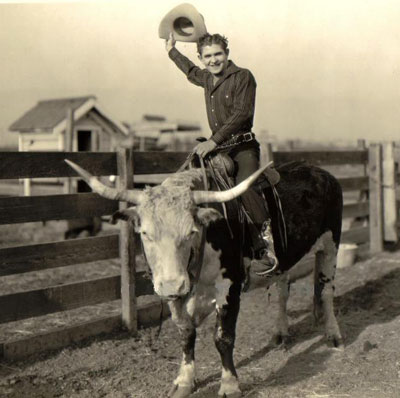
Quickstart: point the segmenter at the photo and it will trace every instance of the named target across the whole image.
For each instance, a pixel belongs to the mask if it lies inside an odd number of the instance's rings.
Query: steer
[[[73,162],[66,160],[86,181],[94,191],[107,198],[125,201],[135,205],[112,216],[133,223],[142,240],[145,254],[151,272],[155,292],[168,301],[173,321],[177,326],[182,339],[183,357],[178,375],[168,396],[175,398],[189,397],[195,388],[195,373],[194,352],[196,329],[211,312],[216,311],[216,323],[214,340],[221,357],[222,373],[218,396],[229,398],[242,396],[233,360],[236,322],[239,310],[240,296],[244,280],[242,226],[238,217],[223,218],[217,208],[224,202],[228,207],[236,205],[234,199],[240,196],[259,176],[264,170],[259,170],[234,188],[218,192],[196,190],[202,178],[201,170],[193,169],[174,174],[160,185],[142,190],[120,190],[108,187]],[[286,308],[289,291],[289,279],[286,271],[296,264],[304,255],[313,250],[316,254],[314,297],[314,315],[317,320],[324,317],[326,336],[336,347],[342,346],[342,339],[333,308],[333,298],[336,255],[340,239],[342,211],[342,191],[336,179],[324,169],[297,162],[277,168],[282,177],[277,187],[281,202],[286,226],[287,250],[277,250],[281,273],[276,277],[279,299],[276,340],[283,341],[289,336]],[[213,207],[199,207],[207,203],[214,203]],[[279,249],[279,236],[275,236],[275,243]]]

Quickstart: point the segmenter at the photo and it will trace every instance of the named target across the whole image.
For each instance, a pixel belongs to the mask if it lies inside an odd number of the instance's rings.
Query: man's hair
[[[214,34],[212,35],[208,33],[206,33],[198,39],[197,44],[197,49],[199,54],[201,55],[203,47],[208,46],[212,46],[210,45],[216,44],[220,45],[225,52],[227,52],[228,48],[228,40],[225,36],[218,34]]]

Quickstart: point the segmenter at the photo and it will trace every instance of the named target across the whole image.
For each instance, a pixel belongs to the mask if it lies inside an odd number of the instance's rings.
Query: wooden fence
[[[359,244],[368,243],[370,253],[381,252],[385,241],[398,242],[398,215],[399,201],[396,195],[396,188],[400,180],[398,170],[398,166],[400,158],[399,148],[395,147],[394,143],[373,143],[367,149],[361,140],[360,150],[334,151],[309,151],[273,152],[272,157],[276,164],[294,160],[304,160],[323,167],[347,165],[351,171],[351,166],[360,166],[356,176],[343,175],[337,176],[342,188],[345,199],[347,193],[356,191],[360,193],[359,198],[356,202],[349,203],[345,202],[343,210],[343,220],[349,219],[354,220],[355,218],[368,220],[367,225],[351,224],[356,226],[342,232],[342,242],[351,242]],[[270,150],[265,152],[272,154]]]
[[[134,333],[139,326],[145,326],[154,322],[160,314],[160,304],[141,307],[136,306],[136,297],[153,292],[151,284],[144,274],[135,270],[135,248],[132,227],[126,223],[120,223],[120,234],[5,248],[0,249],[0,277],[94,261],[120,258],[121,275],[4,295],[0,295],[0,323],[4,323],[110,301],[121,299],[121,314],[85,322],[81,324],[23,338],[0,343],[0,357],[17,358],[41,351],[58,348],[103,332],[109,332],[122,324]],[[264,159],[273,157],[276,164],[294,160],[305,160],[318,165],[360,165],[369,170],[369,175],[338,178],[344,191],[369,191],[369,200],[344,205],[344,218],[369,217],[369,225],[352,228],[343,233],[343,241],[359,243],[370,242],[371,252],[382,251],[384,239],[395,231],[397,241],[397,208],[396,189],[398,158],[394,146],[388,145],[384,151],[379,143],[367,148],[347,151],[273,152],[268,148],[264,152]],[[96,176],[118,175],[120,187],[131,188],[134,181],[159,183],[169,173],[173,173],[186,160],[187,152],[134,152],[122,148],[118,153],[0,152],[0,180],[28,178],[72,177],[77,175],[64,161],[65,157],[72,160]],[[9,224],[51,220],[58,220],[109,215],[126,204],[108,200],[92,193],[0,198],[0,224]],[[385,220],[383,209],[389,203],[393,210],[389,219]],[[386,160],[382,162],[382,153]]]
[[[136,296],[153,293],[151,282],[145,278],[144,272],[135,272],[135,258],[133,236],[130,225],[121,222],[120,234],[5,248],[0,249],[0,277],[10,275],[120,257],[121,261],[121,275],[82,282],[49,287],[45,289],[26,291],[0,296],[0,324],[120,299],[122,304],[121,315],[96,320],[50,332],[12,341],[0,342],[0,357],[17,358],[48,349],[54,349],[102,332],[108,332],[121,325],[121,321],[128,329],[135,331],[138,326],[144,326],[152,323],[159,318],[160,304],[136,308]],[[183,163],[186,153],[135,153],[135,164],[130,150],[122,150],[117,153],[6,152],[0,154],[0,180],[27,178],[69,177],[77,175],[64,161],[66,157],[98,176],[119,175],[120,186],[131,187],[133,183],[133,166],[136,173],[143,174],[171,173],[175,171],[178,164]],[[8,197],[0,197],[0,224],[8,224],[55,220],[62,220],[109,215],[118,210],[119,203],[102,198],[95,193],[79,193],[42,196]]]

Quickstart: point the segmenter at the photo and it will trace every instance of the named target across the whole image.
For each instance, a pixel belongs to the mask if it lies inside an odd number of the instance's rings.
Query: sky
[[[400,140],[400,2],[395,0],[197,0],[190,3],[203,15],[209,33],[223,33],[229,38],[230,57],[237,65],[251,70],[257,80],[257,92],[254,131],[260,135],[266,132],[280,139],[335,140]],[[190,84],[167,56],[164,41],[158,37],[158,26],[163,17],[181,2],[168,0],[99,1],[0,3],[0,146],[18,142],[16,135],[7,133],[8,126],[40,100],[76,96],[95,95],[104,109],[113,117],[121,121],[136,122],[145,114],[163,115],[172,120],[188,120],[200,123],[206,137],[209,133],[202,89]],[[199,65],[195,44],[178,42],[177,48]]]

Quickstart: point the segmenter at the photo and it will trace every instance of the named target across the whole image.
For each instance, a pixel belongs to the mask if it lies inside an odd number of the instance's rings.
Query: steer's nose
[[[171,280],[165,280],[160,282],[158,292],[159,295],[167,298],[172,297],[183,296],[187,294],[189,290],[189,285],[183,276],[182,278],[178,278]]]

